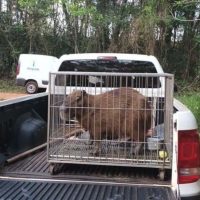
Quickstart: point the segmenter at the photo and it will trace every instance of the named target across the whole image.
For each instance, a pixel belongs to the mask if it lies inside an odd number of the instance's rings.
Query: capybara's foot
[[[99,152],[98,151],[94,151],[93,154],[93,156],[99,156]]]
[[[100,152],[99,153],[99,148],[95,148],[92,154],[94,155],[92,156],[99,156]]]
[[[89,140],[88,143],[88,145],[93,145],[94,141],[93,140]]]
[[[141,150],[143,145],[140,143],[138,143],[133,146],[132,144],[132,149],[131,153],[135,155],[137,155],[141,153]]]

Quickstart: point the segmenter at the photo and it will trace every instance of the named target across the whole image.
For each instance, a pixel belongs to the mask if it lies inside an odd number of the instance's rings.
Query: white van
[[[55,71],[56,69],[56,64],[58,60],[58,58],[52,56],[33,54],[21,54],[19,57],[17,68],[16,85],[25,87],[27,93],[31,94],[35,93],[40,89],[46,89],[48,85],[49,73],[51,71]]]

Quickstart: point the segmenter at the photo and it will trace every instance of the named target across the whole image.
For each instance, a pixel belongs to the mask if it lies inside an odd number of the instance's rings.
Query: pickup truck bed
[[[61,167],[60,172],[56,175],[51,175],[49,172],[49,165],[46,160],[46,148],[42,149],[6,164],[0,171],[0,199],[29,199],[27,198],[36,199],[114,199],[118,200],[123,199],[137,199],[150,200],[154,199],[165,200],[174,198],[170,186],[170,179],[165,181],[161,181],[156,177],[157,173],[157,169],[132,168],[85,165],[74,165],[68,164]]]
[[[87,199],[97,199],[102,200],[109,199],[118,200],[123,199],[160,200],[173,200],[174,198],[171,186],[171,170],[167,171],[166,181],[160,181],[158,177],[158,169],[144,168],[120,167],[105,166],[85,165],[77,165],[73,164],[61,165],[60,172],[55,175],[51,175],[49,171],[49,164],[47,161],[47,153],[46,146],[44,145],[34,143],[23,149],[21,146],[16,146],[19,148],[14,148],[13,143],[15,144],[18,140],[23,142],[24,138],[24,135],[15,135],[13,131],[15,129],[17,134],[16,126],[21,128],[25,122],[23,118],[21,121],[21,126],[18,123],[19,116],[21,116],[25,113],[33,113],[26,119],[39,119],[38,114],[43,118],[42,122],[47,120],[47,101],[48,99],[46,94],[37,94],[32,96],[9,101],[1,103],[0,110],[0,114],[1,150],[0,159],[1,157],[0,178],[0,199],[4,200],[29,199],[59,199]],[[41,145],[43,147],[34,151],[33,150],[37,145]],[[46,131],[39,132],[43,134],[44,141],[46,135]],[[33,135],[30,135],[26,141],[29,142]],[[36,126],[31,128],[37,132]],[[40,123],[39,129],[43,123]],[[25,155],[28,150],[29,153]]]

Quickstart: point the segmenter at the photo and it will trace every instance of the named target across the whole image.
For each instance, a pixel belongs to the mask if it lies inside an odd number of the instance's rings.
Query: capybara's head
[[[76,109],[83,107],[83,99],[86,94],[87,93],[83,90],[74,90],[72,93],[67,96],[63,103],[60,107],[59,109],[60,113],[60,118],[65,121],[70,119],[76,116],[76,112],[80,112]]]

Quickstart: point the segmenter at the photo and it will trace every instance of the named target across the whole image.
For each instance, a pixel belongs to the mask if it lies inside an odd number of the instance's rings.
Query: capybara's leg
[[[94,149],[93,147],[92,153],[94,156],[98,156],[99,155],[100,143],[100,139],[99,134],[95,134],[95,136],[92,134],[96,133],[98,133],[94,131],[96,130],[93,130],[90,134],[90,145],[94,144],[93,145]]]
[[[94,148],[93,155],[95,156],[99,156],[100,152],[100,141],[95,141],[94,144]]]
[[[138,143],[136,144],[132,144],[131,147],[132,145],[131,150],[131,154],[137,155],[141,153],[141,151],[143,144],[142,143]]]
[[[94,138],[92,134],[90,133],[92,132],[89,132],[90,136],[90,138],[88,142],[88,145],[92,145],[94,142]]]

